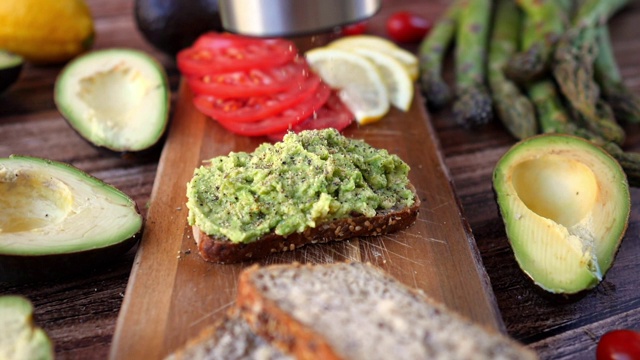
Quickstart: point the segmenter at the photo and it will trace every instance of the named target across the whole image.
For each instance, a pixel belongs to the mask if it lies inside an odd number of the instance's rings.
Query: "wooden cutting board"
[[[158,359],[176,349],[206,326],[215,322],[234,301],[237,276],[242,269],[250,264],[219,265],[205,262],[199,256],[187,221],[186,184],[202,161],[232,151],[252,151],[264,139],[235,136],[195,110],[191,103],[191,94],[186,86],[182,86],[156,177],[144,233],[134,264],[116,327],[111,352],[112,359]],[[450,176],[439,151],[439,145],[417,89],[412,108],[406,114],[393,109],[381,122],[361,127],[353,125],[345,132],[346,136],[363,139],[372,145],[398,155],[411,166],[410,178],[423,202],[416,223],[406,230],[383,237],[356,239],[337,243],[307,246],[288,253],[275,254],[259,262],[263,264],[293,262],[327,263],[345,260],[371,262],[383,268],[403,282],[419,289],[465,316],[485,326],[503,331],[503,326],[490,284],[481,262],[475,241],[465,220],[453,189]]]

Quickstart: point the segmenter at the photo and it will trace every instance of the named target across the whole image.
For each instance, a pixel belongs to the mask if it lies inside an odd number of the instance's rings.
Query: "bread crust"
[[[236,304],[244,318],[252,329],[258,334],[285,353],[293,355],[296,359],[305,360],[321,359],[330,360],[340,360],[343,358],[337,354],[323,337],[294,319],[291,315],[282,310],[275,302],[262,296],[260,290],[255,287],[251,277],[255,271],[259,269],[259,265],[254,265],[240,274]],[[290,266],[297,267],[301,266],[298,262]]]
[[[405,229],[415,222],[419,211],[420,198],[416,195],[412,206],[401,209],[397,209],[380,212],[372,217],[362,216],[356,216],[319,224],[314,228],[308,228],[299,233],[295,233],[285,236],[270,233],[250,243],[233,243],[226,239],[210,236],[201,231],[196,225],[192,226],[193,235],[197,244],[199,253],[206,261],[224,264],[229,263],[235,263],[265,257],[272,253],[290,251],[305,245],[315,243],[324,243],[343,240],[356,237],[377,236]],[[415,195],[415,189],[411,186],[411,188]]]

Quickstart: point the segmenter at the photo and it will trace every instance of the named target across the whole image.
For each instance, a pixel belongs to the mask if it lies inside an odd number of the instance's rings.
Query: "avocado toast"
[[[189,219],[201,255],[205,260],[220,263],[230,263],[263,257],[271,253],[291,250],[310,243],[337,241],[359,236],[375,236],[406,228],[415,221],[420,202],[408,178],[409,166],[397,156],[371,146],[363,141],[346,138],[333,129],[288,134],[283,141],[274,144],[264,143],[252,153],[232,153],[209,160],[207,164],[197,169],[187,187]]]

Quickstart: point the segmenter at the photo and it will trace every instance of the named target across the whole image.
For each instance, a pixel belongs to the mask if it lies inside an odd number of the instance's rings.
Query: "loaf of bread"
[[[369,264],[355,263],[337,263],[325,265],[274,265],[266,267],[251,266],[240,275],[237,304],[252,329],[298,359],[349,359],[353,360],[422,359],[536,359],[535,353],[504,335],[490,331],[472,323],[416,291],[405,286],[381,270]]]
[[[262,144],[252,153],[235,153],[211,159],[208,164],[197,169],[187,188],[189,219],[200,255],[207,261],[222,263],[232,263],[260,258],[275,252],[290,251],[310,243],[323,243],[357,237],[382,235],[403,229],[415,222],[420,204],[416,191],[408,178],[409,166],[398,157],[382,149],[375,149],[363,141],[346,138],[333,129],[317,131],[304,131],[298,134],[288,134],[283,141],[275,144]]]
[[[293,360],[291,356],[286,355],[259,336],[252,332],[248,325],[239,315],[237,308],[232,308],[219,322],[212,326],[205,328],[198,336],[193,339],[184,347],[166,357],[165,360],[203,360],[207,359],[244,360]]]

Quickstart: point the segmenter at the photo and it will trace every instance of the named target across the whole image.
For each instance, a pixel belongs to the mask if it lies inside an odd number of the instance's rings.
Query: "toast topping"
[[[411,206],[414,201],[414,194],[408,187],[409,166],[396,155],[372,147],[363,141],[346,138],[333,129],[287,134],[283,141],[275,144],[263,143],[252,153],[232,153],[209,160],[209,164],[196,169],[187,189],[190,225],[195,225],[208,235],[225,238],[235,243],[249,243],[263,235],[273,233],[284,236],[296,232],[301,232],[320,223],[356,215],[374,216],[378,211]]]

